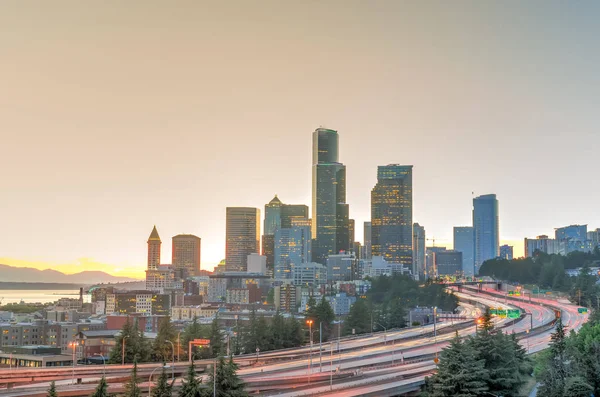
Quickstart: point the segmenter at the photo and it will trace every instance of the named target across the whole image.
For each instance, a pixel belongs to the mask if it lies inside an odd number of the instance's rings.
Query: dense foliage
[[[119,364],[122,362],[123,340],[125,349],[124,348],[124,363],[142,362],[146,362],[150,361],[151,353],[151,347],[149,341],[144,337],[144,333],[139,329],[137,321],[129,321],[128,319],[122,328],[120,334],[115,337],[115,345],[111,351],[108,363],[115,364]]]
[[[457,335],[448,347],[444,348],[441,354],[437,373],[427,380],[426,395],[433,397],[495,395],[508,397],[519,395],[519,391],[532,371],[532,367],[524,349],[519,345],[514,335],[507,335],[495,329],[488,310],[483,319],[483,323],[479,328],[476,335],[461,341]]]

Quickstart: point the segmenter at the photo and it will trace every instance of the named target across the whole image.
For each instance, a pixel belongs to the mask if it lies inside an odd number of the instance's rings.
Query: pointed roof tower
[[[161,240],[158,233],[155,225],[154,225],[153,229],[149,237],[148,242],[153,241],[158,241],[160,242]]]
[[[283,204],[277,196],[276,194],[273,199],[270,201],[268,205],[273,207],[277,206],[281,206]]]

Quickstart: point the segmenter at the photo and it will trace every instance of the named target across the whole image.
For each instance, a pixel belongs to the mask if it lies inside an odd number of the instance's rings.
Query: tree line
[[[411,277],[406,275],[395,274],[391,276],[382,275],[371,280],[371,287],[365,298],[358,298],[356,302],[351,308],[345,321],[343,331],[343,335],[356,334],[362,334],[378,330],[397,328],[402,328],[406,326],[405,318],[408,311],[418,306],[425,307],[435,307],[444,311],[453,311],[458,305],[458,298],[452,293],[446,290],[445,286],[428,281],[424,284],[420,284]]]

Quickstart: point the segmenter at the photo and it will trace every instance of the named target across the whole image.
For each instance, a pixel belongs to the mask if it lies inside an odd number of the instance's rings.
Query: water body
[[[26,303],[50,303],[56,301],[61,298],[78,298],[80,292],[76,289],[72,290],[14,290],[0,289],[0,300],[2,304],[13,303],[18,303],[22,301]]]

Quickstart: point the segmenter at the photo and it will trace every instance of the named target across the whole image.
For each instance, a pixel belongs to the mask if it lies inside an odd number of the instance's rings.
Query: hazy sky
[[[600,228],[598,167],[600,82],[600,2],[590,1],[280,1],[51,1],[1,1],[0,5],[0,263],[52,267],[65,271],[99,269],[124,275],[142,273],[146,264],[146,241],[155,223],[163,240],[163,263],[170,263],[170,236],[190,232],[202,238],[203,267],[210,268],[224,257],[225,206],[264,206],[276,192],[284,203],[311,203],[311,132],[321,125],[340,131],[340,160],[347,165],[349,215],[357,221],[357,235],[362,242],[362,222],[370,219],[370,191],[376,181],[376,166],[391,163],[414,164],[414,217],[439,244],[452,244],[452,226],[471,224],[472,194],[497,193],[500,204],[500,238],[517,243],[516,253],[522,253],[522,237],[553,233],[553,228],[577,222]]]

